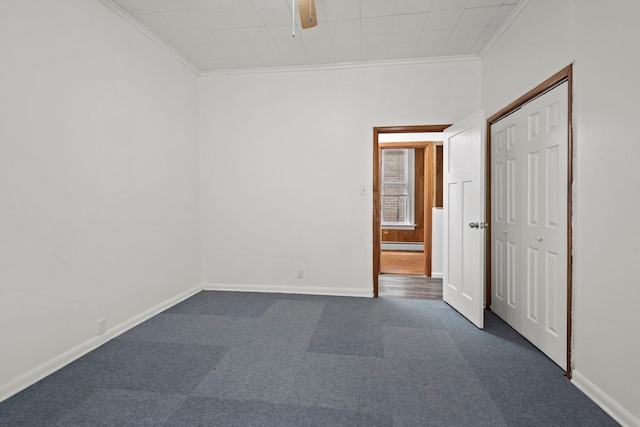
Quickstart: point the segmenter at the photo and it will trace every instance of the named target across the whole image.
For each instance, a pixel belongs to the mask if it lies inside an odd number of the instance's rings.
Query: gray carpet
[[[222,292],[201,292],[124,334],[17,395],[0,404],[0,426],[485,426],[605,426],[617,424],[562,376],[563,371],[492,313],[486,313],[486,330],[480,331],[440,300],[378,299]]]

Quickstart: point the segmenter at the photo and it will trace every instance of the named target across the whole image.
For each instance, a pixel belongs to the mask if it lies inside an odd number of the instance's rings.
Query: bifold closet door
[[[515,133],[523,131],[520,122],[515,114],[507,117],[491,127],[492,137],[492,169],[491,173],[492,203],[492,213],[493,219],[491,224],[492,236],[492,310],[520,333],[520,248],[521,244],[520,239],[521,217],[520,179],[519,174],[522,160],[519,155],[517,143],[523,138]]]
[[[562,367],[566,370],[567,298],[567,225],[568,122],[568,84],[564,83],[524,105],[521,109],[492,125],[492,310]]]

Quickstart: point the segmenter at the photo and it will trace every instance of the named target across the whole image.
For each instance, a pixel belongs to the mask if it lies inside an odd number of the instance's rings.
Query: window
[[[414,186],[414,165],[415,149],[382,149],[382,202],[381,206],[382,212],[382,227],[394,229],[415,229],[414,216],[414,201],[415,197]]]

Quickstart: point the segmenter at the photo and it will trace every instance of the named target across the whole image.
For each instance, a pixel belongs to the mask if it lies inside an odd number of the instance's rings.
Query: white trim
[[[527,6],[531,0],[521,0],[519,2],[511,13],[503,22],[486,44],[485,44],[478,54],[479,59],[483,59],[486,55],[493,47],[497,41],[501,38],[506,31],[511,25]]]
[[[633,426],[637,427],[640,426],[640,419],[635,416],[597,386],[589,380],[578,371],[574,369],[572,372],[572,378],[571,382],[580,390],[603,409],[606,412],[617,422],[624,426]]]
[[[438,278],[442,279],[443,277],[443,273],[436,273],[432,272],[431,277],[432,278]]]
[[[167,43],[159,37],[113,0],[98,0],[103,4],[168,53],[199,77],[204,77],[224,75],[278,73],[312,71],[322,71],[367,68],[402,66],[421,65],[439,63],[448,63],[472,61],[478,61],[483,57],[476,54],[446,56],[410,59],[374,61],[351,63],[324,64],[320,65],[279,67],[239,68],[212,70],[201,70]],[[522,0],[526,4],[530,0]],[[501,26],[497,32],[501,31]]]
[[[444,141],[444,132],[417,132],[385,133],[384,131],[380,131],[378,135],[378,143],[394,143],[417,142],[440,142]]]
[[[301,294],[317,295],[338,296],[365,297],[369,298],[373,297],[373,290],[368,288],[347,288],[325,287],[314,287],[286,286],[258,284],[233,284],[209,283],[203,285],[203,290],[208,291],[224,291],[247,292],[270,293]]]
[[[27,372],[21,375],[12,381],[0,387],[0,402],[7,399],[90,352],[123,333],[163,311],[194,295],[202,290],[202,286],[197,286],[163,302],[107,330],[104,334],[93,337]]]
[[[112,0],[98,0],[112,11],[118,15],[140,32],[163,49],[196,75],[200,77],[200,70],[192,63],[179,53],[167,43],[160,38],[119,5]]]
[[[349,63],[329,64],[306,66],[276,67],[249,68],[239,69],[207,70],[200,71],[200,76],[205,77],[226,75],[249,74],[283,73],[290,72],[325,71],[350,69],[371,68],[431,64],[436,63],[445,63],[475,61],[481,60],[475,53],[470,55],[446,56],[441,57],[399,60],[375,61],[356,63]]]

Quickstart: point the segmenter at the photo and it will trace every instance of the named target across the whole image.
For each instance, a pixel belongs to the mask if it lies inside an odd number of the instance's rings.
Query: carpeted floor
[[[589,426],[618,425],[563,377],[563,371],[490,312],[486,314],[486,330],[480,331],[441,301],[382,298],[377,299],[221,292],[202,292],[124,334],[26,390],[0,404],[0,426],[362,426]]]

